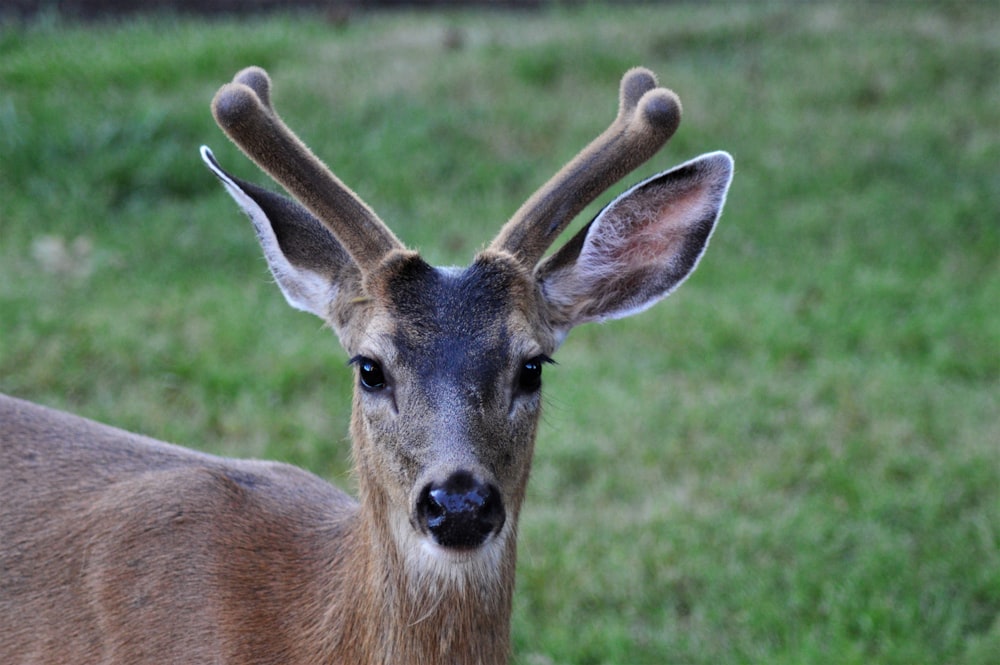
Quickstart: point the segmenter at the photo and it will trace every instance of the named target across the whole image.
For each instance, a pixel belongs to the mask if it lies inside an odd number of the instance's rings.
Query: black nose
[[[423,488],[417,503],[417,515],[420,525],[443,547],[458,549],[473,549],[481,546],[488,536],[499,531],[505,522],[505,512],[502,499],[497,488],[490,484],[483,483],[467,472],[461,471],[453,474],[442,483],[432,483]]]

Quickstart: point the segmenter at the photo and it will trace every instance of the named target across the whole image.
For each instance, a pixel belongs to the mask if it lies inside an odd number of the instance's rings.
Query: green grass
[[[342,29],[306,16],[230,21],[155,20],[84,26],[54,21],[0,27],[0,389],[155,436],[215,451],[290,460],[347,485],[350,373],[335,339],[316,320],[288,309],[266,272],[249,227],[197,158],[197,145],[208,142],[227,168],[265,182],[214,126],[207,105],[216,88],[247,63],[268,67],[284,117],[410,243],[436,263],[464,263],[530,193],[611,119],[618,77],[631,64],[648,65],[683,98],[686,117],[676,138],[635,179],[708,150],[727,149],[737,158],[737,176],[720,228],[697,274],[667,302],[632,320],[575,330],[546,375],[547,404],[521,535],[513,636],[517,663],[871,663],[985,665],[1000,655],[1000,81],[1000,11],[984,3],[726,5],[503,13],[365,14]]]

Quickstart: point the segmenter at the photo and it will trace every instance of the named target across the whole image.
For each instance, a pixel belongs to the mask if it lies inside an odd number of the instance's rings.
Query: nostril
[[[432,483],[424,488],[418,500],[417,511],[419,522],[440,546],[461,549],[471,549],[481,546],[490,535],[499,531],[505,522],[505,513],[499,492],[495,486],[480,482],[467,472],[457,472],[442,483]]]

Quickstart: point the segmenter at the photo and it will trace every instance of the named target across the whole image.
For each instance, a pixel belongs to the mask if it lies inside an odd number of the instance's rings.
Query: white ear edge
[[[561,342],[572,328],[585,323],[618,319],[642,312],[673,293],[693,272],[703,256],[721,214],[733,176],[734,160],[727,152],[719,151],[705,154],[639,182],[611,201],[586,228],[578,254],[567,262],[556,261],[550,270],[543,262],[540,286],[543,294],[562,320],[554,324],[557,339]],[[670,217],[676,219],[681,244],[676,253],[663,254],[662,234],[649,235],[649,248],[627,220],[631,214],[644,215],[648,193],[638,191],[649,186],[656,188],[656,181],[681,182],[692,177],[699,183],[690,197],[675,198],[665,191],[663,202],[671,207]],[[641,275],[645,264],[661,277],[645,286],[628,284],[621,279],[628,275]],[[631,248],[626,261],[618,253],[629,244]],[[626,285],[624,289],[612,285],[617,283]]]
[[[338,287],[323,275],[307,269],[295,266],[287,260],[264,210],[226,173],[222,170],[210,149],[203,145],[199,151],[203,161],[223,185],[230,196],[249,218],[252,223],[270,270],[287,301],[294,308],[314,314],[322,318],[327,317],[327,308],[336,296]]]
[[[590,320],[587,322],[601,322],[624,318],[644,312],[675,292],[696,270],[710,243],[725,204],[734,173],[734,158],[726,151],[714,151],[700,155],[681,164],[653,175],[634,185],[611,201],[602,211],[595,220],[591,230],[597,227],[605,213],[613,209],[615,205],[649,183],[658,179],[671,172],[684,169],[695,163],[718,163],[715,168],[725,171],[726,177],[714,201],[716,211],[710,230],[686,274],[656,299],[638,303],[634,306],[621,309]],[[590,252],[591,243],[587,243],[581,253],[581,260]]]

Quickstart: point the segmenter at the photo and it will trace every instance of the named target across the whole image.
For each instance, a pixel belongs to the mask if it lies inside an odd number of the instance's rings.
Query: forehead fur
[[[433,339],[447,346],[479,340],[483,342],[509,337],[512,316],[535,306],[526,277],[515,263],[492,256],[481,256],[466,269],[436,269],[418,259],[409,261],[399,267],[388,281],[387,297],[393,314],[399,322],[397,340],[410,347],[424,347]]]
[[[537,346],[533,353],[547,352],[549,335],[538,325],[539,319],[537,291],[531,275],[517,261],[500,252],[483,252],[468,268],[444,269],[432,267],[413,252],[400,252],[393,255],[366,279],[365,290],[374,308],[384,313],[385,329],[367,332],[392,339],[398,353],[428,362],[435,363],[459,350],[472,361],[486,361],[485,355],[529,352],[510,346],[519,343]],[[504,359],[494,357],[489,360],[499,362]]]

